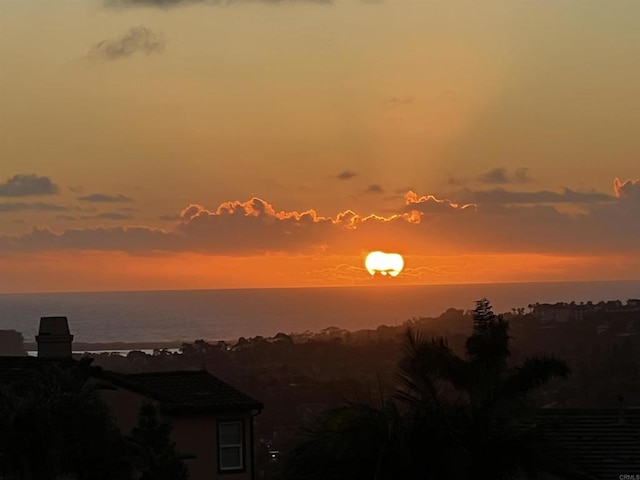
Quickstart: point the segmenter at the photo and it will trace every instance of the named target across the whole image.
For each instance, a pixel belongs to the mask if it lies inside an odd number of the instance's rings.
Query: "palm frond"
[[[407,329],[404,345],[404,354],[398,365],[398,378],[401,386],[396,393],[397,398],[404,402],[414,406],[430,404],[438,401],[445,383],[451,386],[456,390],[462,391],[466,389],[468,380],[467,369],[467,363],[453,352],[444,338],[435,338],[427,339],[422,333]]]
[[[348,404],[325,412],[301,429],[301,435],[304,440],[293,450],[284,467],[284,478],[291,479],[366,479],[374,478],[376,466],[379,462],[381,453],[388,442],[388,427],[384,412],[363,404]]]
[[[570,373],[569,368],[565,362],[550,356],[528,357],[510,376],[506,378],[502,386],[502,393],[511,396],[522,396],[543,385],[553,378],[567,378]]]

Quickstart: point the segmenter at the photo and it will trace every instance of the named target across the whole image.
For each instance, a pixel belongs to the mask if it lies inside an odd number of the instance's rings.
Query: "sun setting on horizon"
[[[400,254],[394,253],[387,253],[379,251],[373,251],[368,254],[365,260],[365,266],[370,275],[373,276],[379,275],[384,276],[397,277],[402,271],[404,267],[404,259]]]

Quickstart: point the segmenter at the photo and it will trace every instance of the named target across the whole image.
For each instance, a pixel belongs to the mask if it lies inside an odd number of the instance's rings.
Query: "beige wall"
[[[251,416],[244,413],[215,415],[210,414],[187,416],[172,416],[168,418],[173,426],[172,435],[179,453],[196,457],[185,462],[189,466],[190,480],[211,480],[218,479],[231,480],[251,480],[253,470],[252,459]],[[245,471],[240,473],[218,473],[217,426],[217,421],[236,421],[241,419],[244,423],[245,463]],[[129,434],[137,423],[139,410],[146,402],[158,403],[145,396],[120,388],[112,390],[101,390],[102,397],[113,413],[118,426],[123,434]]]
[[[115,419],[118,426],[123,434],[128,435],[131,431],[138,421],[138,415],[141,407],[146,403],[156,403],[146,396],[120,388],[112,390],[101,390],[101,396],[110,409]]]
[[[214,479],[235,480],[251,480],[253,468],[251,451],[252,447],[251,438],[251,417],[245,413],[241,414],[178,417],[172,418],[173,434],[178,450],[182,453],[196,455],[195,459],[186,461],[189,466],[190,480],[210,480]],[[217,421],[236,421],[241,419],[244,423],[245,463],[246,471],[239,473],[218,473],[217,430]]]

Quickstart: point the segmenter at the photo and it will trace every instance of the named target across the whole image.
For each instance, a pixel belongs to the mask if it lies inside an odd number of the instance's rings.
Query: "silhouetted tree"
[[[400,478],[420,478],[411,475],[419,463],[411,460],[413,453],[411,438],[407,435],[411,430],[406,423],[411,420],[407,415],[399,411],[396,402],[387,399],[380,409],[361,403],[353,403],[324,412],[304,427],[301,433],[305,441],[296,446],[284,467],[284,478],[307,480],[378,480]]]
[[[135,467],[139,475],[138,480],[188,480],[188,471],[183,461],[187,457],[177,451],[175,444],[171,439],[171,425],[162,419],[155,406],[151,404],[144,404],[140,410],[137,425],[128,437]]]
[[[0,330],[0,355],[19,356],[26,355],[26,350],[24,346],[24,339],[22,333],[14,330]]]
[[[508,367],[509,349],[508,323],[500,316],[495,316],[487,299],[477,301],[473,317],[473,332],[466,342],[466,358],[459,357],[450,348],[444,338],[429,339],[408,329],[404,343],[404,353],[398,365],[400,386],[393,398],[384,400],[382,408],[353,404],[326,412],[303,432],[305,439],[292,453],[284,469],[285,478],[310,480],[321,479],[418,479],[429,478],[498,480],[554,467],[543,464],[538,449],[538,440],[533,429],[523,422],[529,412],[528,393],[554,377],[567,377],[569,368],[562,361],[549,357],[528,358],[518,367]]]
[[[43,365],[30,376],[2,388],[0,392],[0,450],[4,470],[24,480],[50,480],[64,475],[78,479],[122,479],[129,478],[130,467],[127,461],[125,445],[107,407],[98,394],[99,384],[91,379],[93,368],[90,359],[83,359],[78,362],[54,363]]]

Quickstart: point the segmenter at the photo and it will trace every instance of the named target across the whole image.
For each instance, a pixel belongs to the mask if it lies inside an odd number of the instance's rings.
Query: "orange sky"
[[[448,284],[471,283],[591,280],[602,280],[601,272],[607,270],[609,278],[637,280],[628,267],[637,270],[640,265],[637,260],[631,265],[623,256],[604,259],[597,257],[530,255],[525,254],[440,257],[408,256],[405,271],[397,278],[370,277],[359,261],[365,258],[333,256],[324,257],[279,255],[254,257],[219,257],[187,253],[168,256],[131,258],[128,254],[96,252],[42,254],[29,258],[18,256],[6,259],[3,265],[5,292],[74,291],[114,291],[148,289],[153,290],[173,289],[244,288],[355,285],[412,284]]]
[[[640,138],[637,134],[640,106],[639,2],[363,1],[90,0],[85,2],[52,2],[45,0],[5,0],[0,7],[0,292],[347,285],[372,283],[362,265],[369,250],[396,251],[406,256],[406,271],[393,282],[424,283],[638,279],[640,268]]]

